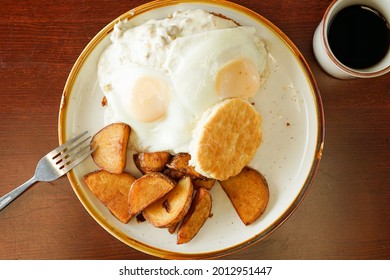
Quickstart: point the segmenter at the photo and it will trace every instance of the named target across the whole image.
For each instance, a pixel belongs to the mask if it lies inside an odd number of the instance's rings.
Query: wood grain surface
[[[236,0],[236,2],[251,9],[267,18],[282,30],[299,48],[313,71],[322,95],[326,122],[325,147],[322,160],[314,182],[302,203],[289,219],[267,238],[247,249],[225,257],[223,259],[390,259],[390,74],[373,79],[339,80],[327,75],[316,63],[312,49],[312,36],[330,0],[292,0],[274,1]],[[45,154],[58,145],[58,113],[63,88],[72,66],[83,49],[98,31],[118,16],[147,1],[110,1],[80,0],[58,1],[10,0],[1,2],[0,10],[0,194],[5,193],[32,177],[37,161]],[[53,182],[37,184],[0,213],[0,259],[155,259],[118,241],[97,224],[79,202],[66,177]]]

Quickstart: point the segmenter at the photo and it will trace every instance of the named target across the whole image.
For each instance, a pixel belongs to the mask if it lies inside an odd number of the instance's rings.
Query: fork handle
[[[11,191],[0,198],[0,211],[2,210],[9,204],[17,197],[21,194],[28,188],[36,182],[38,181],[36,179],[35,176],[23,184],[16,188]]]

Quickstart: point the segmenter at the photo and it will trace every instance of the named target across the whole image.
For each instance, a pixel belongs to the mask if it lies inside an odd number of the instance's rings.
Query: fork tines
[[[49,154],[52,160],[54,160],[57,166],[61,171],[66,173],[83,160],[94,151],[96,147],[91,150],[90,147],[90,142],[91,136],[88,136],[88,131],[86,131],[71,139],[50,153]]]

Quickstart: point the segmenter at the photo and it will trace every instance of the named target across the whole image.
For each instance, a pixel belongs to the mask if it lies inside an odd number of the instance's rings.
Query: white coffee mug
[[[376,64],[367,68],[361,69],[356,69],[346,66],[337,59],[331,50],[328,39],[328,31],[334,17],[343,9],[350,6],[357,5],[367,6],[379,12],[386,20],[389,25],[390,23],[390,0],[334,0],[327,9],[323,17],[314,34],[313,41],[313,50],[318,63],[328,74],[341,79],[362,78],[367,78],[379,76],[388,73],[390,70],[390,50],[388,50],[384,58]]]

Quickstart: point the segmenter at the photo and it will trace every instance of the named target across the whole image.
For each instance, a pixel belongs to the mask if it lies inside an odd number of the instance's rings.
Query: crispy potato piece
[[[216,180],[214,179],[208,178],[204,179],[197,178],[193,179],[192,178],[193,187],[194,185],[194,190],[196,190],[200,188],[204,188],[208,190],[212,189],[212,188],[215,184]],[[171,169],[166,169],[164,173],[172,178],[177,179],[183,178],[185,175],[184,173]],[[173,225],[168,228],[168,232],[171,234],[175,233],[177,228],[181,221],[179,221],[179,222]]]
[[[134,154],[133,156],[134,162],[137,168],[144,174],[152,172],[158,172],[164,169],[165,166],[171,158],[172,157],[170,153],[166,152],[153,152],[149,153],[145,152],[140,152],[142,153]]]
[[[216,181],[215,179],[208,178],[204,179],[196,178],[192,180],[193,184],[195,189],[202,188],[204,188],[208,190],[211,190],[213,186],[214,186]]]
[[[177,244],[182,244],[187,243],[194,238],[200,229],[204,224],[210,215],[211,211],[212,203],[212,199],[208,191],[203,188],[197,189],[197,191],[192,202],[190,209],[184,218],[178,230],[177,235]]]
[[[143,210],[143,214],[146,220],[156,227],[163,228],[168,228],[178,223],[185,215],[188,211],[190,207],[192,199],[193,193],[193,186],[190,177],[183,177],[173,189],[164,196]]]
[[[242,171],[239,174],[219,183],[229,198],[240,218],[245,225],[249,225],[258,219],[266,209],[269,198],[269,191],[267,182],[263,175],[258,171],[248,167],[244,167]]]
[[[180,171],[173,169],[169,168],[165,168],[163,171],[164,174],[172,178],[173,179],[177,180],[177,181],[181,179],[185,176],[186,176],[186,174]]]
[[[89,188],[94,194],[110,211],[118,220],[124,223],[128,223],[131,217],[128,210],[128,203],[127,203],[129,191],[131,186],[136,179],[136,178],[129,174],[124,172],[120,174],[113,174],[103,170],[99,170],[88,174],[83,177],[85,182]]]
[[[179,222],[173,225],[168,228],[168,232],[171,234],[175,233],[176,230],[180,222],[179,220]]]
[[[163,170],[164,174],[176,180],[179,180],[186,176],[190,176],[192,180],[193,185],[195,189],[202,187],[208,190],[210,190],[214,185],[216,181],[215,179],[203,177],[203,176],[199,174],[201,177],[191,176],[191,174],[186,174],[186,168],[182,169],[183,170],[178,170],[171,168],[167,168]],[[192,169],[191,165],[189,168]]]
[[[191,155],[187,153],[177,153],[172,159],[166,166],[170,169],[172,169],[180,172],[191,177],[191,179],[198,178],[204,179],[207,177],[205,177],[196,171],[195,171],[194,167],[189,165],[189,160],[191,159]]]
[[[127,149],[128,142],[131,129],[127,124],[121,123],[115,123],[107,126],[102,129],[94,135],[91,141],[93,147],[97,146],[96,150],[92,153],[92,157],[94,161],[98,167],[111,173],[120,174],[124,169],[126,165]]]
[[[128,202],[129,206],[129,211],[132,216],[137,214],[156,201],[162,197],[166,194],[176,186],[176,182],[167,176],[161,173],[157,172],[151,172],[153,173],[148,173],[137,179],[132,185],[129,192]]]

